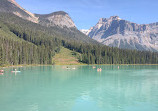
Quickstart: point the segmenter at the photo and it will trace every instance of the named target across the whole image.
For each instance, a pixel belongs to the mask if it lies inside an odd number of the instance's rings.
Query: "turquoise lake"
[[[28,67],[24,67],[18,68],[16,69],[22,72],[18,73],[10,73],[15,68],[5,68],[5,73],[2,75],[0,75],[0,111],[158,111],[158,66],[125,66],[120,66],[119,70],[117,65],[106,65],[104,66],[95,66],[102,68],[102,72],[97,72],[97,69],[93,69],[92,66],[70,66],[69,65],[70,69],[66,69],[67,66],[48,66]],[[75,67],[77,69],[72,69]]]

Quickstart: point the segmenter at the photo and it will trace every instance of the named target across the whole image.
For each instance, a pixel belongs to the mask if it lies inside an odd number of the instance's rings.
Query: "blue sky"
[[[42,14],[46,14],[51,13],[57,11],[62,11],[60,10],[67,12],[71,17],[75,23],[79,30],[80,29],[88,29],[96,24],[100,18],[108,18],[112,16],[116,15],[123,19],[140,24],[146,24],[156,22],[158,22],[158,0],[16,0],[18,4],[19,4],[24,8],[29,11],[33,13]]]

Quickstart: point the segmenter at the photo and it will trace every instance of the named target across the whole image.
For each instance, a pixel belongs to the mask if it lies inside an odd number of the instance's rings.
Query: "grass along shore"
[[[99,66],[104,65],[102,66],[106,65],[109,66],[107,65],[121,66],[127,66],[125,65],[129,66],[133,66],[131,65],[136,66],[140,66],[138,65],[143,66],[141,65],[148,66],[158,66],[158,64],[88,64],[90,65],[86,64],[58,64],[54,65],[54,66],[71,66],[75,65],[78,66],[76,65],[80,66],[78,65],[83,66],[87,66],[85,65],[92,66]],[[27,64],[23,65],[24,64],[20,65],[12,65],[0,66],[0,68],[8,68],[21,67],[26,67],[39,66],[53,66],[53,65],[45,65],[35,64],[25,65]]]
[[[55,65],[88,65],[80,62],[79,61],[78,56],[79,58],[80,54],[80,53],[73,51],[70,50],[63,47],[62,47],[59,53],[54,56],[52,60],[52,61],[54,64]]]
[[[8,65],[0,66],[0,68],[5,68],[18,67],[24,67],[37,66],[50,66],[52,65],[48,65],[36,64],[21,64],[17,65]]]

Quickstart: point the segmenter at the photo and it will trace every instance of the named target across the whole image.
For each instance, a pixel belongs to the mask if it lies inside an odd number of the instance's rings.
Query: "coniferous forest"
[[[156,52],[141,51],[121,49],[110,47],[105,46],[89,38],[83,34],[83,35],[76,29],[71,29],[71,30],[65,27],[64,29],[56,26],[57,27],[45,27],[22,19],[17,17],[17,16],[10,14],[1,13],[0,16],[0,66],[8,65],[31,64],[53,64],[52,62],[52,58],[55,54],[59,52],[61,47],[64,47],[69,49],[80,53],[79,61],[88,64],[157,64],[158,62],[158,53]]]

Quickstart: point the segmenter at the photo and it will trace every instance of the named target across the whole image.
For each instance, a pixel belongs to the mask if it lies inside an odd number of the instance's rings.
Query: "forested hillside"
[[[82,55],[78,58],[81,62],[89,64],[157,64],[158,62],[158,53],[147,52],[143,51],[129,50],[124,50],[116,48],[111,48],[103,45],[89,38],[83,34],[83,36],[77,29],[61,28],[56,26],[54,27],[45,27],[22,19],[14,15],[6,13],[0,13],[0,65],[5,65],[32,64],[52,64],[52,58],[55,54],[59,52],[61,47],[64,47],[69,49],[80,53]]]
[[[62,28],[58,26],[54,26],[50,27],[43,26],[39,24],[33,23],[29,21],[23,19],[13,14],[9,13],[4,13],[0,12],[0,20],[4,22],[5,24],[12,25],[16,27],[19,27],[19,29],[24,30],[30,30],[35,32],[38,31],[42,32],[54,38],[55,37],[62,39],[68,40],[81,42],[85,43],[96,44],[101,44],[96,41],[90,38],[75,28],[68,28],[66,27]]]
[[[53,55],[54,54],[55,54],[51,48],[44,45],[35,45],[34,43],[28,42],[18,37],[8,29],[8,27],[1,22],[0,23],[0,65],[10,65],[27,64],[51,64],[51,59]],[[57,44],[55,48],[59,47],[57,46]]]

